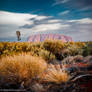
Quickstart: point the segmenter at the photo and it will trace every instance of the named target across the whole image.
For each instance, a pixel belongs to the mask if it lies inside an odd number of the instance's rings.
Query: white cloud
[[[0,11],[0,24],[8,24],[9,25],[10,24],[20,26],[22,25],[31,23],[32,22],[28,21],[28,19],[37,17],[37,15],[27,14],[23,13],[25,14],[19,13],[13,13],[4,11]]]
[[[79,23],[84,24],[88,24],[92,23],[92,19],[88,18],[84,18],[86,19],[82,19],[78,20]]]
[[[60,30],[61,28],[61,30],[66,28],[71,26],[67,24],[55,23],[57,24],[44,24],[38,25],[32,28],[34,30],[37,32],[41,32],[42,30],[42,32],[46,31],[50,30],[48,31]]]
[[[46,19],[52,17],[50,16],[38,16],[34,19],[41,20]]]
[[[48,20],[49,23],[53,23],[62,22],[62,20],[58,19],[54,19],[52,20]]]
[[[70,0],[55,0],[55,3],[51,6],[55,6],[59,4],[63,4],[68,2]]]
[[[67,10],[66,11],[60,12],[61,13],[57,14],[61,16],[67,14],[71,11]]]
[[[30,19],[33,19],[33,18],[37,20],[41,20],[46,19],[52,17],[50,16],[40,16],[31,14],[23,13],[16,13],[4,11],[0,11],[0,38],[7,38],[12,37],[16,37],[16,30],[22,30],[18,28],[20,27],[18,26],[24,26],[22,25],[28,24],[33,25],[34,24],[33,20],[30,21]]]
[[[35,18],[36,20],[40,20],[48,18],[48,16],[40,16],[31,14],[23,13],[13,13],[4,11],[0,11],[0,24],[8,24],[9,25],[10,24],[20,26],[26,24],[33,24],[33,21],[29,21],[29,19]]]
[[[82,18],[84,19],[75,20],[71,20],[68,22],[75,22],[81,24],[88,24],[92,23],[92,19],[88,18]]]
[[[3,11],[0,11],[0,39],[6,38],[9,39],[14,38],[15,40],[16,36],[16,30],[20,30],[22,35],[22,40],[23,38],[28,39],[26,38],[32,34],[37,33],[57,33],[71,36],[73,39],[74,40],[78,41],[81,40],[92,40],[92,35],[91,37],[92,31],[92,19],[88,18],[79,19],[73,20],[67,20],[59,19],[51,18],[51,16],[42,16],[30,14],[24,13],[15,13]],[[26,26],[27,25],[29,26]],[[23,27],[24,26],[26,27]]]

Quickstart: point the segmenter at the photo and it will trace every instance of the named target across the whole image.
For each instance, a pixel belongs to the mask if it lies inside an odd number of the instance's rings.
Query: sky
[[[30,35],[37,34],[47,34],[51,33],[62,34],[72,37],[73,40],[76,41],[92,41],[92,0],[0,0],[0,41],[17,41],[16,32],[18,29],[21,33],[21,41],[27,41],[27,39]]]

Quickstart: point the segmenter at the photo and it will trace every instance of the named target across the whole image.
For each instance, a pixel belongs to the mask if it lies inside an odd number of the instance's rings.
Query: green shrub
[[[60,41],[56,41],[58,40],[54,41],[47,40],[43,43],[43,47],[47,50],[54,54],[55,55],[57,59],[62,59],[62,51],[64,48],[64,43]]]
[[[84,48],[83,46],[83,51],[82,55],[85,56],[92,55],[92,42],[88,42]]]
[[[55,56],[56,55],[54,55],[48,51],[46,50],[42,50],[39,52],[39,56],[40,56],[44,59],[49,63],[50,63],[54,62],[52,61],[56,59]]]

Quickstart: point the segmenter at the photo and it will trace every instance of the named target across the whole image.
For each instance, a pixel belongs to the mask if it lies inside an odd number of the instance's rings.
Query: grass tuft
[[[60,65],[53,66],[55,65],[50,64],[48,70],[46,74],[45,74],[43,79],[48,82],[54,82],[58,84],[63,82],[67,82],[69,79],[69,75],[66,73],[61,71],[63,70],[60,68]]]
[[[44,73],[42,72],[46,69],[47,65],[45,61],[41,58],[39,57],[40,58],[32,56],[31,56],[28,54],[19,54],[21,55],[8,56],[4,57],[1,59],[0,60],[0,75],[1,75],[6,78],[7,81],[10,77],[11,78],[13,82],[13,80],[20,82],[24,81],[25,80],[30,80],[28,79],[32,80],[33,78],[40,77],[41,73]]]

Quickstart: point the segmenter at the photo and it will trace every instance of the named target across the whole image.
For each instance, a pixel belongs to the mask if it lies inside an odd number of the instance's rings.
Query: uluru
[[[64,42],[69,42],[73,41],[71,37],[70,36],[66,36],[61,34],[37,34],[35,35],[30,35],[28,38],[28,42],[42,42],[48,39],[49,40],[60,40]]]

